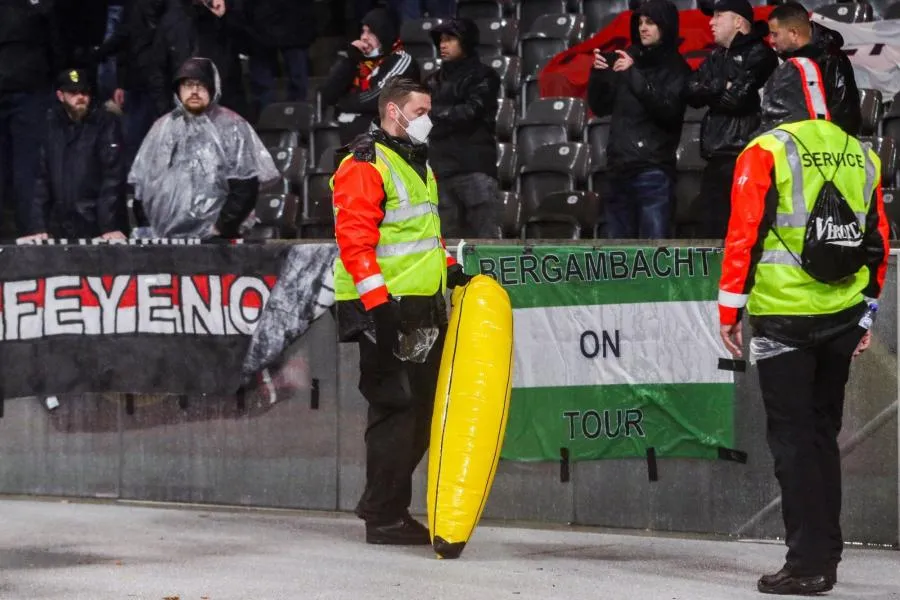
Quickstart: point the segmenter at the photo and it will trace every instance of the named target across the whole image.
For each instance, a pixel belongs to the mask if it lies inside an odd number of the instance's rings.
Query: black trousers
[[[855,328],[847,333],[809,348],[800,349],[759,361],[758,366],[760,383],[767,416],[767,441],[774,459],[775,474],[782,492],[782,514],[785,526],[785,540],[788,547],[786,565],[798,575],[821,575],[827,566],[840,562],[843,545],[840,523],[841,501],[841,466],[837,436],[841,429],[845,387],[848,379],[852,354],[865,331]]]
[[[375,343],[364,334],[359,339],[360,361],[360,379],[359,388],[369,405],[365,437],[366,449],[366,486],[356,509],[357,516],[374,524],[390,522],[407,515],[412,495],[411,477],[428,448],[435,393],[446,328],[442,326],[440,334],[424,363],[403,362],[393,357],[380,357]]]
[[[700,208],[703,217],[699,237],[709,239],[724,239],[727,231],[731,210],[731,193],[736,157],[726,156],[710,158],[704,170],[700,190]]]
[[[501,237],[502,207],[498,196],[499,186],[497,179],[482,173],[468,173],[443,178],[438,181],[440,219],[442,232],[445,238],[462,238],[495,239]]]

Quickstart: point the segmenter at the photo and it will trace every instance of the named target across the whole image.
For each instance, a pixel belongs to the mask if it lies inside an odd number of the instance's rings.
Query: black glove
[[[372,314],[375,324],[375,328],[376,344],[379,352],[384,358],[392,356],[401,326],[401,320],[399,303],[391,297],[387,302],[379,305],[372,309]]]
[[[474,277],[464,273],[463,269],[459,264],[455,264],[447,269],[447,284],[448,288],[453,289],[459,286],[465,286]]]

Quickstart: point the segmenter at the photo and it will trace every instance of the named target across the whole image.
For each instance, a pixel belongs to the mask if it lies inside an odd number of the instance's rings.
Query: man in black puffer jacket
[[[811,58],[818,66],[824,81],[826,99],[831,120],[851,136],[858,136],[862,121],[859,92],[850,60],[842,49],[844,41],[840,34],[816,23],[812,23],[805,8],[797,2],[788,2],[775,8],[769,15],[772,45],[782,59],[796,58]],[[764,104],[766,95],[785,89],[783,82],[776,82],[774,75],[767,84],[764,93]],[[767,131],[772,123],[764,120],[762,128]]]
[[[753,22],[753,9],[747,0],[718,0],[714,5],[710,24],[717,47],[689,80],[686,96],[687,102],[696,108],[709,107],[701,126],[701,153],[707,161],[700,192],[700,199],[705,220],[698,235],[705,238],[724,238],[728,225],[731,203],[731,186],[736,158],[759,128],[761,120],[759,91],[778,65],[777,56],[765,41],[769,28],[764,21]]]
[[[632,46],[611,56],[595,51],[595,60],[589,82],[588,99],[591,110],[598,116],[612,115],[608,156],[612,177],[612,195],[606,202],[608,231],[610,238],[632,238],[661,239],[669,236],[675,175],[676,151],[680,139],[685,107],[684,90],[692,70],[678,52],[679,18],[677,9],[669,0],[647,0],[632,15]]]
[[[496,168],[497,157],[495,128],[498,94],[501,83],[499,77],[493,69],[481,63],[476,48],[480,36],[476,24],[469,19],[457,19],[435,27],[432,36],[443,60],[441,69],[430,77],[428,84],[432,92],[432,109],[430,114],[434,124],[430,137],[429,156],[438,181],[442,230],[446,237],[496,238],[500,236],[500,209],[497,196],[498,186]]]
[[[98,237],[124,240],[128,225],[125,191],[126,177],[122,129],[119,117],[92,103],[89,73],[83,70],[67,70],[58,77],[58,105],[48,112],[48,135],[41,151],[41,159],[30,218],[28,240],[53,238],[86,239]]]

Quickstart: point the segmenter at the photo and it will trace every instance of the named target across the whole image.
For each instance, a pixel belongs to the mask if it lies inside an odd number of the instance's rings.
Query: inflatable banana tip
[[[433,548],[439,557],[445,559],[454,559],[460,556],[467,542],[450,543],[438,536],[435,536],[433,543]]]

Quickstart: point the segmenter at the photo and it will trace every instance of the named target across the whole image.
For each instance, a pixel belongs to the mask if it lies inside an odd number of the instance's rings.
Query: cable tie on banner
[[[742,464],[746,464],[748,459],[748,455],[746,452],[735,449],[722,447],[717,447],[718,459],[727,461],[736,462]]]
[[[135,395],[130,393],[125,394],[125,409],[126,415],[134,415],[135,409]]]
[[[532,255],[534,249],[533,245],[526,244],[523,248],[523,255]]]
[[[649,481],[654,482],[658,481],[658,468],[655,447],[649,447],[646,452],[646,456]]]
[[[246,408],[246,389],[242,384],[237,390],[235,394],[237,411],[242,413]]]
[[[560,448],[560,480],[562,483],[566,483],[570,481],[570,453],[568,448],[562,447],[564,448]]]
[[[746,372],[747,362],[742,359],[738,359],[718,358],[718,369],[723,370],[737,372]]]
[[[311,384],[310,397],[310,409],[315,410],[319,410],[320,387],[318,378],[312,378]]]
[[[182,395],[178,395],[178,403],[179,407],[183,410],[186,410],[188,407],[188,396],[185,394],[180,394]]]

